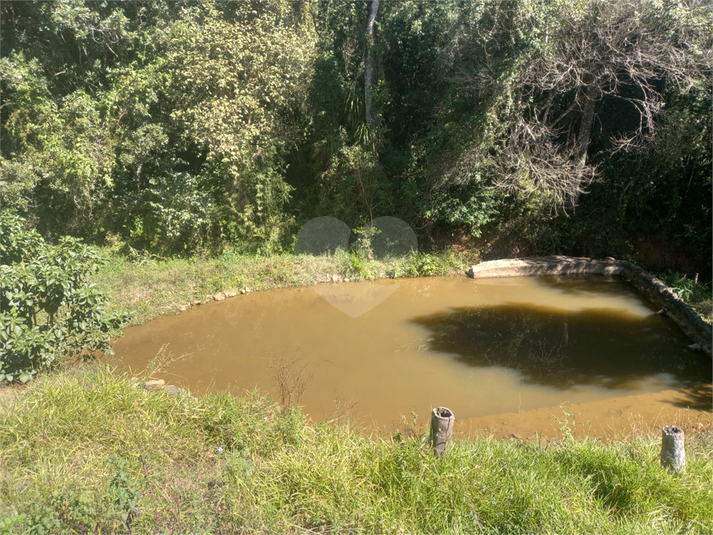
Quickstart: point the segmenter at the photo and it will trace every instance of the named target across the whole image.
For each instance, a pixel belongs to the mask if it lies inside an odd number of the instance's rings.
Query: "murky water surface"
[[[603,434],[591,426],[594,418],[605,432],[644,413],[650,418],[690,418],[694,410],[693,425],[710,426],[711,359],[686,347],[691,343],[668,318],[659,314],[622,282],[600,278],[517,278],[473,280],[462,278],[409,279],[333,284],[252,293],[198,307],[175,316],[162,317],[130,330],[114,346],[118,360],[132,369],[143,369],[162,347],[173,360],[160,375],[170,383],[196,390],[229,389],[235,393],[259,387],[280,398],[277,376],[282,376],[295,396],[304,385],[300,402],[316,422],[346,408],[362,425],[391,428],[401,422],[401,414],[427,416],[434,406],[448,406],[460,421],[503,435],[535,432],[552,424],[553,415],[563,417],[562,403],[571,404],[589,418],[590,434]]]

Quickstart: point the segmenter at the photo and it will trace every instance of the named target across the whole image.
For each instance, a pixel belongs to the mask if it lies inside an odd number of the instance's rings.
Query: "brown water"
[[[162,317],[129,330],[113,346],[123,365],[142,370],[164,345],[164,354],[174,359],[159,376],[176,385],[199,391],[228,388],[234,393],[259,387],[279,398],[276,376],[280,367],[292,376],[291,385],[305,383],[300,403],[316,422],[347,408],[361,425],[391,429],[412,412],[425,418],[435,406],[448,406],[465,428],[486,430],[501,436],[556,432],[567,407],[575,407],[578,421],[589,421],[589,434],[602,435],[629,427],[658,425],[658,420],[710,428],[711,359],[687,348],[690,342],[666,316],[660,316],[623,282],[601,278],[517,278],[470,280],[464,277],[407,279],[335,284],[257,292],[195,308],[178,315]]]

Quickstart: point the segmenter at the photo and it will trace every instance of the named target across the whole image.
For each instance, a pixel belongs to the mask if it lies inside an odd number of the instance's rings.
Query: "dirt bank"
[[[697,389],[666,390],[659,392],[613,398],[581,404],[565,403],[559,406],[516,412],[497,414],[456,421],[456,431],[462,435],[477,434],[493,435],[497,439],[516,437],[523,439],[556,439],[565,435],[567,429],[578,439],[586,436],[614,440],[623,437],[659,433],[662,425],[676,425],[684,429],[687,435],[713,431],[713,416],[711,412],[711,389],[705,386]]]

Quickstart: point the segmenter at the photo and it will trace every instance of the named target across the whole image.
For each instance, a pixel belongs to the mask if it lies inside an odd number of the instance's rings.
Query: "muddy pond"
[[[161,317],[141,326],[129,328],[114,344],[118,365],[135,370],[144,369],[160,351],[167,363],[157,377],[195,392],[226,388],[235,394],[258,387],[276,397],[293,395],[314,421],[347,416],[364,428],[391,432],[409,425],[422,426],[434,406],[447,406],[456,414],[458,431],[530,438],[537,435],[557,436],[564,424],[579,434],[611,437],[677,423],[689,432],[711,428],[712,359],[687,347],[691,343],[678,328],[621,281],[594,276],[583,278],[537,277],[471,280],[464,277],[404,279],[328,284],[251,293],[197,307],[177,315]]]

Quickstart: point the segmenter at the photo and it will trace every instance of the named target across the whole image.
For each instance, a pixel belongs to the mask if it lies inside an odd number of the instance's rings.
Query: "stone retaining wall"
[[[551,256],[536,258],[508,259],[484,262],[471,267],[467,273],[470,278],[484,278],[547,275],[599,275],[618,276],[631,284],[670,317],[695,344],[699,348],[710,356],[713,336],[713,330],[710,324],[706,323],[698,314],[666,285],[640,268],[628,262],[612,259],[600,260],[578,257]]]

